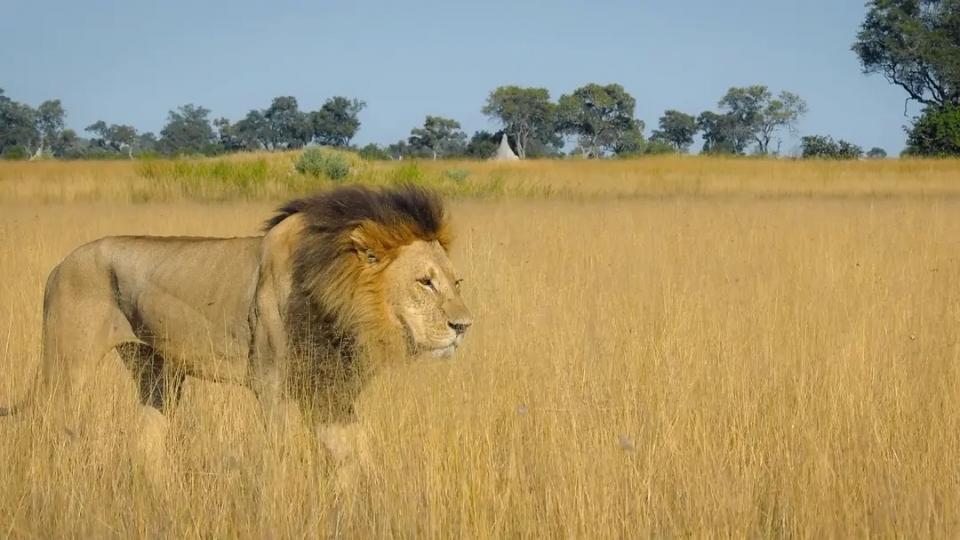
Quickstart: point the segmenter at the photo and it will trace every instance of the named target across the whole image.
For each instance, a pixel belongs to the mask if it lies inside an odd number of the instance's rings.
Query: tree
[[[545,88],[534,87],[526,88],[513,85],[499,87],[490,93],[485,104],[481,110],[482,114],[498,121],[506,133],[516,141],[516,154],[522,159],[526,158],[532,143],[538,141],[544,145],[550,146],[555,133],[557,106],[550,101],[549,91]]]
[[[270,150],[289,148],[300,148],[306,145],[313,137],[308,116],[299,110],[297,99],[292,96],[280,96],[273,99],[270,106],[262,113],[266,138]]]
[[[863,154],[863,149],[856,145],[843,140],[835,141],[829,136],[812,135],[801,137],[801,157],[806,159],[813,158],[840,159],[859,159]]]
[[[710,111],[704,111],[697,118],[696,123],[698,131],[702,132],[704,141],[702,149],[703,154],[742,154],[747,142],[742,130],[735,129],[736,119],[726,114],[720,114]]]
[[[225,151],[230,152],[246,151],[258,149],[260,144],[254,133],[248,133],[242,130],[242,120],[232,125],[227,118],[222,117],[214,120],[213,125],[217,128],[218,132],[219,143]]]
[[[73,129],[65,128],[58,134],[56,139],[52,142],[51,151],[52,155],[57,158],[76,158],[82,156],[86,150],[84,142]]]
[[[137,136],[136,145],[140,152],[154,152],[158,145],[158,141],[154,133],[150,132],[144,132]]]
[[[381,148],[377,143],[370,143],[358,150],[358,155],[365,160],[387,160],[392,159],[387,149]]]
[[[696,118],[693,116],[673,109],[665,111],[658,121],[659,129],[653,131],[651,137],[651,141],[660,141],[668,143],[673,146],[676,152],[686,152],[694,140],[694,136],[698,132]]]
[[[883,149],[879,147],[873,147],[866,153],[866,157],[873,159],[882,159],[887,157],[887,152]]]
[[[756,142],[758,154],[769,154],[769,145],[775,133],[782,128],[786,128],[791,134],[795,134],[795,126],[800,117],[809,111],[806,104],[798,95],[782,90],[776,99],[765,85],[752,85],[747,87],[731,87],[718,103],[719,108],[726,110],[734,119],[733,129],[738,132],[736,138],[747,137]]]
[[[926,107],[921,117],[915,119],[911,127],[906,129],[908,136],[903,154],[910,156],[943,157],[960,155],[960,106],[949,105],[943,106],[932,105]]]
[[[462,130],[458,121],[437,116],[427,115],[422,128],[413,128],[408,139],[410,145],[416,149],[429,150],[434,160],[439,156],[459,153],[466,144],[467,135]]]
[[[270,129],[262,111],[254,109],[250,109],[244,118],[235,123],[230,130],[230,134],[237,139],[237,142],[250,149],[268,148],[271,143],[271,134]]]
[[[180,107],[175,111],[168,111],[168,118],[167,123],[161,130],[158,146],[164,154],[193,153],[209,154],[214,152],[217,142],[217,135],[209,120],[210,109],[192,104],[187,104]]]
[[[5,154],[14,147],[20,147],[22,152],[33,153],[33,149],[37,148],[41,143],[41,135],[37,127],[37,111],[28,105],[15,101],[4,95],[4,91],[0,88],[0,153]]]
[[[45,101],[38,107],[36,117],[36,126],[40,136],[40,142],[34,157],[40,157],[45,149],[52,151],[52,148],[59,138],[65,126],[65,121],[66,113],[59,99]]]
[[[85,131],[90,132],[98,136],[96,139],[90,140],[92,145],[107,151],[119,153],[126,149],[129,158],[133,159],[133,149],[138,139],[137,131],[133,126],[112,124],[108,126],[104,121],[100,120],[85,128]]]
[[[478,130],[472,135],[464,150],[465,157],[476,159],[488,159],[495,156],[503,130],[493,133],[483,130]],[[508,135],[508,145],[510,142]],[[513,151],[513,144],[511,148]]]
[[[956,0],[869,0],[866,4],[869,8],[851,49],[857,56],[865,75],[881,73],[888,82],[899,86],[907,92],[907,101],[913,100],[928,106],[960,105],[960,17],[960,3]]]
[[[617,145],[627,138],[635,138],[637,133],[643,133],[643,122],[634,118],[636,101],[620,84],[609,84],[605,86],[592,83],[576,89],[571,95],[564,94],[558,99],[557,114],[557,130],[567,135],[576,137],[577,143],[585,157],[601,157],[605,151],[615,151]]]
[[[366,102],[355,99],[351,100],[341,96],[336,96],[327,100],[318,111],[310,113],[311,136],[319,144],[338,147],[347,147],[360,128],[359,114],[366,106]]]

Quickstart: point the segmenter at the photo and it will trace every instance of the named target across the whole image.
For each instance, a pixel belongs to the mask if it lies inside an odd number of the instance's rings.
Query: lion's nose
[[[448,321],[449,327],[453,329],[458,335],[464,334],[468,328],[472,325],[473,321],[469,318],[458,318],[460,319]]]

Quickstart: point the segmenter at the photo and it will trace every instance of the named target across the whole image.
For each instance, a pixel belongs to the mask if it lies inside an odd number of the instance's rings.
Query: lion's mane
[[[292,352],[299,360],[292,360],[291,375],[296,387],[309,382],[310,391],[301,394],[301,400],[322,392],[317,383],[331,390],[357,375],[357,356],[362,354],[372,367],[386,355],[402,355],[401,331],[390,321],[385,293],[389,284],[382,279],[382,271],[396,256],[400,248],[413,241],[437,241],[448,251],[454,237],[442,201],[435,193],[413,185],[406,185],[395,189],[379,191],[359,186],[346,187],[290,201],[278,209],[275,215],[265,222],[262,229],[267,234],[289,218],[299,218],[299,232],[291,256],[291,288],[284,315]]]

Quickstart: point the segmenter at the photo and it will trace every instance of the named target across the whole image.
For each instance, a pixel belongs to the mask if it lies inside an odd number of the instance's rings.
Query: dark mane
[[[356,375],[355,348],[363,335],[369,344],[381,337],[395,333],[383,311],[385,286],[381,282],[382,270],[404,245],[417,240],[438,241],[445,250],[449,248],[452,235],[440,197],[431,191],[413,184],[378,190],[357,186],[346,186],[287,202],[262,226],[266,235],[286,220],[296,218],[300,221],[292,257],[292,283],[285,315],[287,321],[291,348],[303,360],[291,364],[291,377],[309,386],[345,380]],[[332,399],[326,406],[345,414],[350,407],[349,400]],[[372,255],[371,262],[357,256],[359,251]]]
[[[301,214],[310,232],[338,236],[358,226],[365,221],[370,221],[378,225],[392,229],[402,226],[411,227],[416,230],[420,239],[430,240],[442,236],[445,223],[445,214],[442,200],[433,192],[421,187],[409,184],[400,187],[375,190],[362,186],[351,186],[339,187],[329,191],[290,201],[277,210],[277,214],[264,223],[262,230],[267,232],[292,215]]]

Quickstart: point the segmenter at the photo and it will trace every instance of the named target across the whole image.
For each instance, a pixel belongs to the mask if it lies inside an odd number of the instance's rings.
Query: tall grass
[[[955,389],[960,381],[960,243],[960,166],[949,160],[810,162],[691,157],[503,163],[460,161],[367,162],[344,152],[351,173],[341,181],[380,185],[414,182],[432,186],[453,200],[459,240],[453,256],[464,278],[464,294],[478,318],[458,359],[445,363],[427,362],[386,373],[361,400],[363,421],[372,429],[375,466],[338,524],[349,537],[594,538],[701,536],[764,537],[956,537],[960,531],[960,408]],[[283,463],[260,459],[260,426],[250,392],[191,380],[170,438],[176,465],[171,485],[152,493],[130,466],[128,435],[135,431],[133,387],[112,355],[92,381],[90,396],[101,405],[83,443],[69,443],[28,419],[0,419],[0,534],[6,537],[315,537],[336,524],[325,470],[307,458],[310,435],[296,442],[299,453]],[[220,158],[110,162],[0,163],[0,390],[0,406],[22,395],[36,368],[43,283],[51,267],[77,244],[108,233],[252,235],[278,200],[329,187],[338,182],[296,172],[296,151],[234,155]]]
[[[361,418],[372,431],[373,470],[336,524],[328,481],[310,459],[260,460],[260,425],[250,392],[194,380],[189,381],[170,437],[175,467],[170,485],[152,493],[130,467],[127,446],[135,412],[133,387],[113,356],[92,380],[89,394],[101,407],[88,427],[91,443],[66,443],[26,417],[0,419],[0,535],[17,538],[318,537],[336,527],[350,538],[594,538],[701,537],[852,538],[863,537],[956,538],[960,533],[960,243],[960,201],[950,198],[749,199],[719,196],[617,201],[460,200],[452,208],[459,237],[453,254],[475,322],[458,357],[449,362],[423,362],[385,373],[360,400]],[[109,233],[253,235],[273,203],[150,203],[138,206],[98,202],[51,207],[23,204],[0,206],[0,403],[20,396],[36,365],[43,280],[54,263],[81,242]],[[931,165],[762,165],[768,170],[836,171],[835,181],[854,185],[857,166],[908,182],[910,169],[930,182],[949,175]],[[407,163],[382,169],[420,175]],[[715,162],[727,174],[748,164]],[[654,164],[609,165],[628,171]],[[421,164],[423,175],[443,169]]]
[[[507,162],[419,160],[372,162],[361,160],[355,153],[329,150],[349,163],[349,173],[341,181],[300,173],[293,165],[300,151],[240,154],[204,159],[186,158],[96,162],[0,162],[0,203],[97,201],[124,202],[278,200],[326,188],[337,182],[356,182],[372,185],[387,185],[405,180],[428,184],[450,198],[557,198],[578,200],[688,195],[809,196],[860,196],[864,195],[953,196],[960,193],[960,166],[956,160],[807,161],[686,156],[664,156],[605,161],[565,160]]]

